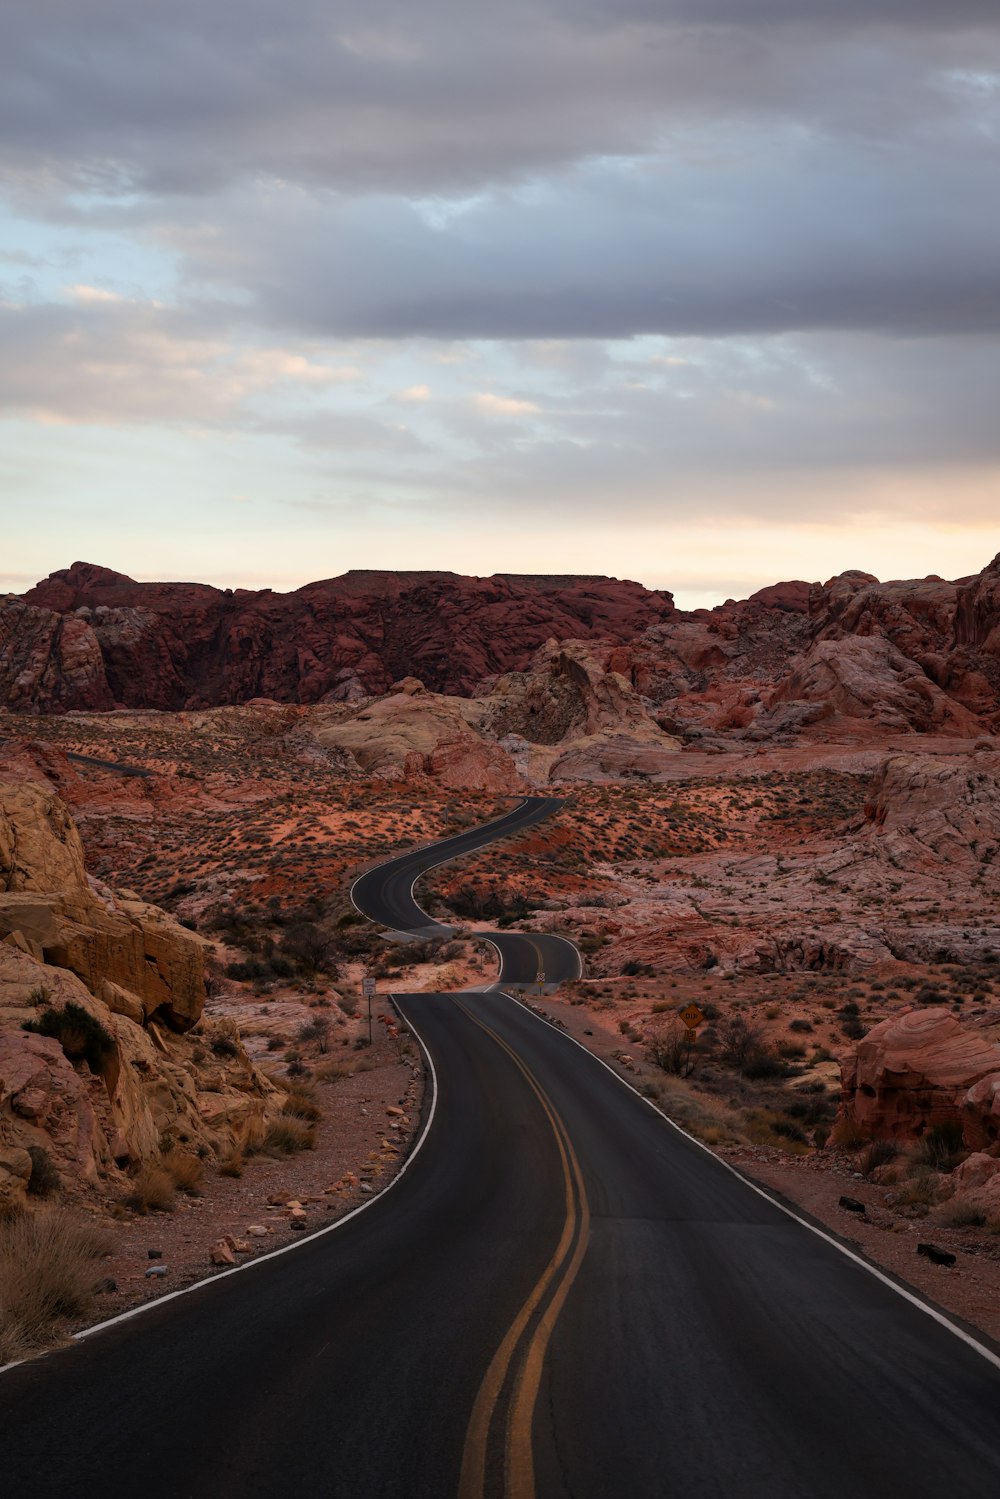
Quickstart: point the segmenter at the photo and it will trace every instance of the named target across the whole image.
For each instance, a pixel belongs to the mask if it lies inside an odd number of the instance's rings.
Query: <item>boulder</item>
[[[978,1081],[1000,1072],[1000,1049],[986,1037],[964,1025],[946,1008],[932,1007],[904,1010],[874,1027],[842,1062],[842,1115],[876,1138],[917,1138],[935,1124],[964,1123],[963,1104],[969,1091]]]

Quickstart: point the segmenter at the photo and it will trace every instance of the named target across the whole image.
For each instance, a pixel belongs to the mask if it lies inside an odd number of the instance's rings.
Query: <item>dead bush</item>
[[[174,1146],[161,1157],[161,1165],[167,1172],[176,1188],[188,1195],[200,1195],[204,1173],[202,1163],[197,1155]]]
[[[170,1173],[161,1163],[150,1163],[140,1169],[123,1199],[124,1205],[142,1216],[155,1211],[170,1211],[175,1205],[175,1183]]]
[[[272,1122],[266,1133],[261,1147],[265,1152],[273,1154],[290,1154],[302,1150],[314,1148],[314,1131],[308,1123],[293,1117],[282,1117]]]
[[[315,1122],[323,1118],[323,1112],[317,1101],[313,1089],[298,1086],[289,1090],[282,1109],[282,1115],[309,1122]]]
[[[686,1029],[675,1014],[656,1022],[650,1029],[647,1050],[650,1059],[665,1072],[671,1075],[687,1077],[693,1069],[695,1060],[692,1043],[688,1038]]]
[[[231,1178],[240,1178],[245,1170],[245,1158],[239,1151],[234,1149],[220,1159],[218,1167],[219,1174]]]
[[[48,1207],[14,1214],[0,1224],[0,1366],[58,1341],[61,1319],[84,1316],[90,1308],[98,1277],[95,1261],[111,1249],[109,1237],[99,1225],[66,1210]]]
[[[985,1212],[966,1201],[959,1200],[948,1203],[939,1209],[935,1215],[936,1220],[943,1226],[959,1229],[984,1227],[987,1222],[987,1216]]]

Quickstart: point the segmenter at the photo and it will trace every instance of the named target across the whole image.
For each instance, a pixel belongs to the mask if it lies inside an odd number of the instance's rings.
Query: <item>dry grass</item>
[[[161,1163],[150,1163],[140,1169],[124,1199],[124,1204],[138,1214],[145,1215],[154,1211],[169,1211],[174,1207],[176,1190],[174,1180],[170,1172]]]
[[[66,1210],[47,1207],[18,1213],[0,1223],[0,1366],[58,1341],[61,1319],[84,1316],[91,1306],[98,1275],[95,1261],[110,1250],[110,1240],[102,1227]]]
[[[290,1090],[284,1102],[282,1112],[284,1116],[308,1122],[318,1122],[324,1115],[312,1089],[300,1085]]]
[[[268,1129],[263,1141],[262,1148],[266,1153],[277,1154],[281,1153],[290,1154],[302,1150],[314,1148],[315,1142],[313,1128],[304,1121],[290,1117],[283,1117],[274,1121]]]
[[[337,1062],[331,1061],[318,1065],[314,1070],[314,1077],[321,1082],[335,1082],[354,1075],[355,1067],[352,1062]]]
[[[174,1146],[162,1156],[160,1164],[170,1177],[175,1187],[188,1195],[200,1195],[204,1174],[202,1162],[196,1155]]]
[[[218,1170],[220,1175],[231,1178],[238,1178],[242,1176],[246,1165],[245,1157],[238,1150],[234,1149],[219,1160]]]
[[[987,1216],[985,1212],[976,1208],[966,1201],[954,1201],[944,1205],[934,1214],[935,1220],[943,1226],[959,1229],[970,1228],[981,1228],[987,1225]]]

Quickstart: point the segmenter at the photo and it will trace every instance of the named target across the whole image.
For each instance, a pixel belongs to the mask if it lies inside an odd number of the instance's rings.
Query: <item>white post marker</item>
[[[368,1015],[369,1044],[373,1042],[372,1022],[372,1000],[376,993],[376,982],[374,977],[366,975],[362,981],[362,995],[367,999]]]

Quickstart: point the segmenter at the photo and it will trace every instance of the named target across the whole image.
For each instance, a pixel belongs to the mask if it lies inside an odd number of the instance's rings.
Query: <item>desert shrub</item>
[[[335,972],[334,951],[334,941],[327,930],[313,921],[301,920],[287,927],[282,939],[281,955],[299,968],[307,972]]]
[[[323,1118],[323,1112],[316,1099],[315,1094],[311,1088],[296,1086],[289,1091],[282,1108],[282,1115],[309,1122],[315,1122]]]
[[[91,1011],[69,1000],[62,1009],[48,1008],[35,1018],[23,1022],[23,1030],[57,1039],[68,1059],[73,1062],[85,1060],[92,1073],[101,1075],[115,1053],[115,1041]]]
[[[298,1038],[301,1042],[308,1043],[315,1042],[319,1051],[324,1054],[327,1050],[331,1023],[329,1016],[315,1016],[301,1026],[298,1033]]]
[[[307,1122],[293,1117],[282,1117],[272,1122],[263,1140],[261,1149],[272,1154],[284,1153],[289,1154],[314,1147],[314,1131]]]
[[[30,1195],[46,1198],[57,1192],[61,1186],[61,1178],[49,1152],[44,1146],[30,1145],[27,1150],[33,1164],[27,1190]]]
[[[960,1200],[945,1204],[935,1215],[938,1222],[945,1226],[959,1229],[984,1227],[987,1222],[987,1214],[969,1203]]]
[[[171,1211],[175,1202],[175,1184],[169,1171],[160,1163],[149,1163],[140,1169],[123,1199],[124,1205],[142,1216],[154,1211]]]
[[[840,1117],[835,1121],[830,1137],[834,1145],[847,1150],[857,1150],[869,1142],[870,1138],[864,1127],[851,1117],[845,1115]]]
[[[843,1035],[849,1040],[861,1040],[867,1033],[868,1028],[858,1016],[849,1016],[844,1019],[841,1028]]]
[[[808,1033],[812,1032],[814,1028],[812,1022],[805,1018],[796,1018],[790,1022],[789,1028],[792,1032],[801,1033]]]
[[[167,1172],[176,1188],[189,1195],[199,1195],[203,1180],[203,1165],[197,1156],[176,1146],[162,1156],[161,1165]]]
[[[762,1033],[759,1027],[752,1025],[745,1015],[733,1011],[719,1022],[717,1031],[720,1060],[741,1070],[749,1059],[760,1050],[762,1043]]]
[[[354,1075],[354,1064],[331,1061],[320,1065],[315,1068],[314,1076],[317,1080],[323,1082],[335,1082]]]
[[[919,1163],[911,1175],[895,1194],[895,1202],[901,1206],[929,1207],[934,1202],[938,1186],[941,1179],[940,1174]]]
[[[884,1140],[873,1140],[865,1151],[860,1163],[860,1170],[865,1177],[871,1176],[873,1172],[894,1161],[899,1153],[899,1147],[895,1142]]]
[[[788,1076],[788,1066],[772,1049],[762,1046],[746,1056],[739,1070],[745,1079],[759,1081]]]
[[[949,1121],[933,1126],[920,1141],[917,1156],[918,1161],[936,1171],[949,1171],[957,1165],[964,1154],[962,1130],[960,1123]]]
[[[111,1249],[109,1238],[101,1228],[79,1215],[49,1207],[20,1213],[0,1222],[0,1365],[57,1341],[58,1324],[62,1318],[83,1316],[89,1310],[98,1279],[96,1260]]]
[[[685,1028],[675,1014],[657,1023],[651,1030],[647,1044],[647,1052],[652,1062],[670,1075],[685,1077],[691,1073],[694,1065],[694,1055],[692,1043],[688,1040]]]
[[[217,1036],[211,1042],[211,1050],[214,1055],[221,1058],[231,1059],[237,1057],[239,1053],[239,1048],[235,1041],[225,1036]]]
[[[238,1150],[233,1149],[220,1159],[218,1167],[219,1174],[231,1178],[238,1178],[242,1176],[245,1168],[245,1158]]]

